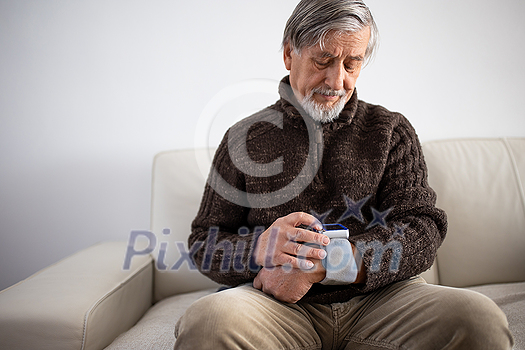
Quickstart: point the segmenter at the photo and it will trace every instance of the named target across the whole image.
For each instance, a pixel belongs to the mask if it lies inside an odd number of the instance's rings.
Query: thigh
[[[320,349],[320,339],[311,323],[309,314],[298,305],[283,303],[250,286],[246,285],[212,294],[196,301],[187,311],[179,321],[175,331],[177,339],[175,349]]]
[[[396,283],[363,297],[359,297],[358,302],[350,306],[354,308],[346,323],[346,340],[348,349],[509,349],[512,341],[505,315],[492,300],[478,293],[468,290],[427,284],[422,278],[418,277],[405,281]]]

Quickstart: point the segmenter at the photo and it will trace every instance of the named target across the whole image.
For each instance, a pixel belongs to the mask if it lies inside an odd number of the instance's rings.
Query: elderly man
[[[426,168],[416,132],[402,115],[358,100],[355,86],[362,67],[373,53],[377,36],[376,26],[368,8],[359,0],[301,0],[286,24],[283,41],[284,64],[291,74],[280,83],[281,100],[230,128],[216,153],[199,212],[193,223],[190,244],[197,248],[193,257],[200,271],[217,282],[232,287],[197,300],[176,325],[177,349],[511,349],[512,341],[505,316],[491,300],[474,292],[426,284],[418,274],[429,268],[446,233],[446,215],[435,206],[436,195],[428,185]]]

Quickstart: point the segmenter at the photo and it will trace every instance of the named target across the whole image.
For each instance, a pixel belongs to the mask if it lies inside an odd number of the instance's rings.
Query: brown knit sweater
[[[325,303],[341,302],[397,281],[407,279],[424,271],[432,265],[437,250],[445,236],[447,224],[445,212],[435,207],[436,195],[427,182],[427,170],[417,135],[408,121],[400,114],[391,112],[382,107],[358,100],[356,90],[336,121],[312,127],[301,115],[286,76],[280,84],[281,99],[271,106],[239,123],[228,131],[216,153],[199,212],[193,223],[189,243],[204,242],[193,254],[194,262],[201,272],[216,282],[231,286],[252,282],[259,268],[252,261],[253,245],[258,235],[278,218],[294,212],[301,211],[314,214],[325,223],[339,222],[349,228],[351,242],[360,250],[367,271],[365,284],[336,286],[315,284],[302,300]],[[270,174],[251,173],[254,163],[267,167],[272,162],[279,165]]]

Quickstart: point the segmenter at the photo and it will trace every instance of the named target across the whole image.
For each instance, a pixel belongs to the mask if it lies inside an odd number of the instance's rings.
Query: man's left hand
[[[326,272],[320,260],[312,260],[314,263],[314,267],[308,270],[279,266],[268,268],[262,268],[254,280],[253,283],[254,288],[259,289],[268,294],[272,295],[277,299],[283,302],[292,303],[296,303],[306,294],[313,284],[321,281],[325,278]]]

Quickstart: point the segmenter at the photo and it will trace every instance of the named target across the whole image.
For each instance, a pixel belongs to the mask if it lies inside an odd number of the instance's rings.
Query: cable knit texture
[[[314,284],[303,300],[313,302],[329,303],[345,301],[356,295],[363,294],[394,282],[407,279],[424,271],[432,265],[438,248],[445,237],[447,224],[445,212],[435,207],[436,194],[428,185],[426,167],[418,138],[412,126],[402,115],[359,100],[355,91],[338,118],[330,123],[323,124],[316,132],[322,132],[322,147],[312,147],[307,125],[298,109],[296,100],[290,92],[288,76],[280,84],[281,99],[271,106],[242,121],[227,132],[215,155],[212,166],[217,171],[210,173],[198,214],[193,223],[189,243],[205,242],[193,256],[196,266],[207,276],[218,283],[234,286],[253,281],[260,267],[253,264],[252,254],[257,235],[270,226],[277,218],[299,211],[311,213],[324,219],[324,223],[339,222],[349,228],[350,236],[349,241],[361,251],[367,272],[365,284],[334,285]],[[267,208],[260,200],[251,207],[237,204],[223,198],[216,189],[221,186],[220,177],[231,186],[223,189],[243,203],[250,203],[250,194],[283,194],[277,191],[292,183],[298,176],[309,181],[304,189],[294,185],[288,186],[298,194],[281,204]],[[248,164],[281,163],[282,169],[270,176],[261,176],[235,167],[244,161]],[[355,202],[363,201],[360,213],[348,214],[348,200]],[[382,222],[377,220],[379,213],[387,214]],[[269,195],[268,206],[276,198]],[[308,159],[314,159],[309,168]]]

